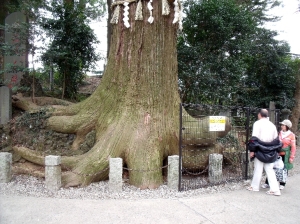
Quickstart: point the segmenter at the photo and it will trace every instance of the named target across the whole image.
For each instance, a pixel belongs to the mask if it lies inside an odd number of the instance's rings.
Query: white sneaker
[[[260,186],[264,189],[271,187],[267,184],[263,184]]]
[[[283,190],[285,187],[286,186],[280,185],[279,188],[281,190]]]

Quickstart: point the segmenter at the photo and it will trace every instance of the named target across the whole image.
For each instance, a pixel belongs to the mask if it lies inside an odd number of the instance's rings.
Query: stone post
[[[269,119],[274,125],[275,123],[275,108],[276,110],[275,106],[275,102],[271,101],[269,103]]]
[[[222,169],[223,155],[219,154],[210,154],[209,157],[209,179],[210,183],[217,183],[221,181],[222,179]]]
[[[23,76],[24,72],[25,71],[14,71],[14,69],[12,69],[10,65],[12,64],[15,66],[19,66],[21,70],[22,70],[28,67],[28,59],[26,55],[25,51],[18,54],[16,54],[4,55],[4,81],[8,83],[11,86],[15,86],[19,84]],[[5,29],[5,43],[12,46],[18,46],[19,49],[26,49],[26,42],[19,36],[21,32],[10,31],[8,28],[6,31]],[[14,12],[10,14],[5,18],[5,24],[8,24],[9,26],[20,27],[22,23],[26,23],[26,15],[21,12]]]
[[[0,152],[0,183],[6,183],[10,182],[10,181],[12,177],[12,154],[7,152]]]
[[[52,191],[58,191],[61,186],[61,165],[60,167],[61,161],[61,157],[59,156],[54,156],[50,155],[45,157],[45,166],[46,164],[45,171],[45,184],[46,188]]]
[[[11,94],[11,90],[6,86],[0,86],[0,124],[7,124],[11,118],[12,116],[12,109]]]
[[[179,180],[179,157],[178,155],[174,155],[172,156],[168,156],[168,176],[167,180],[168,180],[167,184],[169,188],[176,190],[178,190]]]
[[[109,161],[109,191],[114,192],[122,192],[122,176],[123,166],[123,162],[121,158],[110,158]]]

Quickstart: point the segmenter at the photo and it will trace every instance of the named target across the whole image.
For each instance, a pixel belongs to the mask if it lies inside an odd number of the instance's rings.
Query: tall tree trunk
[[[66,186],[83,185],[96,181],[107,178],[108,172],[98,172],[108,167],[109,157],[122,157],[130,172],[130,183],[143,189],[148,188],[157,188],[163,181],[161,168],[163,164],[163,159],[172,154],[177,154],[178,146],[178,139],[179,119],[178,106],[180,101],[177,82],[177,63],[176,40],[177,24],[173,24],[174,14],[173,5],[171,9],[171,14],[167,16],[162,16],[162,1],[153,1],[153,13],[154,21],[151,25],[147,21],[149,14],[147,7],[148,1],[142,1],[143,7],[143,21],[134,21],[134,15],[138,3],[130,3],[129,17],[130,28],[125,27],[123,21],[123,5],[121,5],[119,23],[112,27],[112,36],[107,66],[101,83],[92,96],[82,102],[58,112],[49,118],[48,125],[51,129],[61,132],[78,134],[72,147],[77,148],[88,132],[95,128],[97,141],[93,148],[85,154],[79,157],[69,157],[63,159],[64,166],[73,169],[62,178]]]
[[[112,4],[112,0],[107,0],[108,13],[107,28],[107,58],[108,58],[110,46],[111,34],[112,30],[112,26],[110,22],[110,21],[112,17],[112,11],[110,7]]]
[[[299,65],[298,71],[296,75],[296,88],[294,96],[295,102],[296,102],[294,108],[293,106],[292,112],[291,121],[293,125],[292,128],[292,130],[295,134],[298,130],[298,126],[300,115],[300,67]]]

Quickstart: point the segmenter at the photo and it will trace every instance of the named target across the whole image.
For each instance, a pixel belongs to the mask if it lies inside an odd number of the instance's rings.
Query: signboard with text
[[[225,129],[226,117],[224,116],[209,116],[209,131],[225,131]]]

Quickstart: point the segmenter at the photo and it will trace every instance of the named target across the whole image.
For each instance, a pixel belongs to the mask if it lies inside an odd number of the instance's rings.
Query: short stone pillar
[[[114,192],[122,192],[122,181],[123,163],[122,158],[110,158],[109,161],[109,182],[108,187],[109,185],[109,191]]]
[[[60,156],[56,156],[50,155],[45,157],[45,184],[46,188],[52,191],[57,191],[61,186],[61,165],[60,167],[61,162],[61,158]]]
[[[243,177],[245,177],[247,179],[251,178],[253,176],[254,166],[254,162],[250,160],[249,152],[248,155],[248,164],[247,161],[246,152],[245,152],[241,154],[242,168],[242,173]],[[246,175],[246,168],[247,170],[247,178]]]
[[[212,183],[217,183],[221,181],[222,179],[222,169],[223,155],[219,154],[210,154],[209,157],[209,182]]]
[[[296,145],[299,146],[300,144],[300,136],[296,136]]]
[[[0,124],[7,124],[11,118],[12,116],[12,109],[11,94],[11,90],[6,86],[0,86]]]
[[[176,190],[178,190],[179,182],[179,157],[178,155],[174,155],[172,156],[168,156],[168,174],[167,181],[168,179],[167,186],[170,188]]]
[[[10,181],[12,177],[12,154],[7,152],[1,152],[0,155],[0,183],[6,183],[10,182]]]

